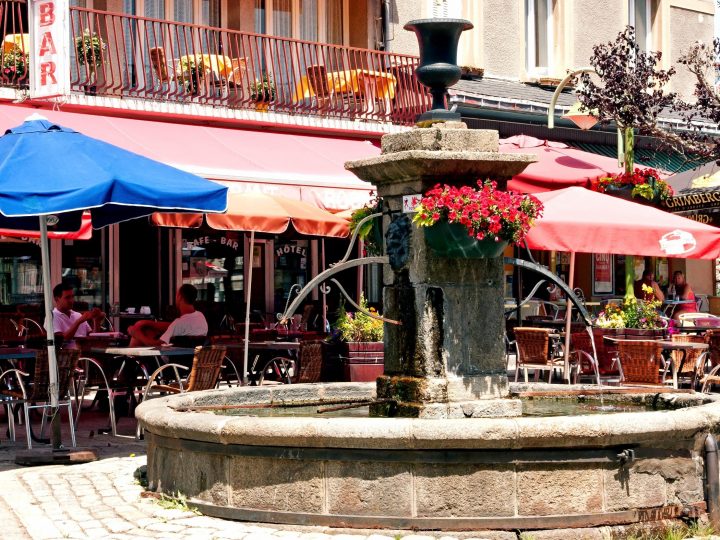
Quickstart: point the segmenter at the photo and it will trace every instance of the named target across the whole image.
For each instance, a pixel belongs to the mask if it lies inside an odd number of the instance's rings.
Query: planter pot
[[[625,328],[624,331],[626,339],[660,339],[666,336],[666,329],[645,329],[629,328]]]
[[[628,185],[622,186],[610,186],[605,190],[606,194],[641,204],[653,206],[658,206],[661,202],[659,194],[656,193],[652,199],[647,199],[640,196],[634,197],[632,193],[634,186]]]
[[[491,239],[478,240],[469,236],[466,227],[460,224],[442,221],[424,229],[427,243],[434,253],[440,256],[451,258],[493,258],[501,256],[508,245],[507,241],[497,242]]]
[[[349,342],[343,344],[344,377],[346,381],[353,382],[373,382],[384,373],[384,342]]]

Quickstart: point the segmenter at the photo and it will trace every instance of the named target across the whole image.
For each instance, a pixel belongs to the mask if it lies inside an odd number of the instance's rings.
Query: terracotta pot
[[[382,375],[384,370],[384,342],[348,342],[343,344],[343,352],[344,372],[345,380],[352,382],[372,382]]]

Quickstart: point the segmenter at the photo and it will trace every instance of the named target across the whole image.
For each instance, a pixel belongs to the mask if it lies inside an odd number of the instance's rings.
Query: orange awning
[[[48,238],[53,239],[80,240],[89,240],[92,236],[92,225],[90,212],[83,212],[80,227],[77,231],[48,231]],[[5,229],[0,228],[0,239],[7,238],[40,239],[40,231]]]
[[[152,217],[153,223],[160,226],[188,228],[201,227],[204,218],[209,227],[220,230],[252,231],[271,234],[279,234],[285,232],[291,224],[298,233],[306,235],[334,237],[346,237],[349,233],[347,220],[321,209],[306,203],[277,196],[254,193],[228,193],[228,211],[224,214],[207,214],[155,213]]]

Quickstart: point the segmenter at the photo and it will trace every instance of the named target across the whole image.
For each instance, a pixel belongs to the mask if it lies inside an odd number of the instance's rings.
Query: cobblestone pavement
[[[106,416],[84,413],[78,433],[78,447],[93,449],[99,457],[98,461],[82,464],[21,467],[14,464],[15,452],[24,449],[24,430],[19,427],[16,444],[0,439],[0,536],[1,540],[90,539],[111,539],[124,540],[148,538],[208,540],[235,539],[251,540],[280,539],[323,540],[393,540],[402,536],[404,540],[433,540],[443,535],[423,535],[397,531],[351,531],[325,528],[274,526],[236,522],[203,516],[176,504],[166,505],[154,498],[143,497],[144,488],[134,479],[135,470],[146,464],[145,443],[128,438],[98,435],[98,429],[106,424]],[[123,418],[118,431],[129,435],[134,432],[134,420]],[[64,432],[63,440],[70,440]]]

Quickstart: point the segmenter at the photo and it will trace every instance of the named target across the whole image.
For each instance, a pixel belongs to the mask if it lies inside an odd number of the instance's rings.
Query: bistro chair
[[[556,344],[551,344],[550,335],[553,330],[546,328],[522,327],[515,327],[516,361],[515,382],[518,381],[520,369],[524,371],[525,382],[528,382],[528,369],[534,369],[537,377],[540,371],[548,371],[548,383],[555,369],[564,370],[564,358]]]
[[[327,68],[323,65],[312,65],[307,67],[307,80],[311,90],[315,96],[317,108],[321,110],[326,109],[334,94],[333,90],[330,86],[328,79]]]
[[[174,363],[165,364],[157,369],[151,374],[142,396],[143,401],[149,397],[151,393],[168,394],[174,394],[214,389],[217,385],[225,356],[226,348],[220,345],[196,346],[189,377],[183,381],[179,375],[178,369],[188,370],[186,366]],[[155,383],[158,377],[165,369],[173,369],[177,380],[173,383]],[[136,432],[136,438],[140,439],[142,435],[142,429],[139,423]]]
[[[615,349],[607,346],[601,335],[593,334],[593,340],[587,331],[572,331],[571,336],[571,358],[574,358],[577,367],[575,377],[575,381],[585,376],[589,376],[600,385],[604,382],[618,384],[623,381],[623,373],[622,366]]]
[[[176,91],[176,77],[174,69],[169,69],[169,65],[166,58],[164,47],[152,47],[148,52],[152,68],[155,75],[160,84],[160,91],[165,87],[167,88],[167,94]]]
[[[127,357],[114,358],[110,364],[112,368],[107,370],[108,363],[101,363],[92,357],[81,357],[78,362],[78,368],[76,372],[76,392],[77,410],[74,425],[78,425],[83,406],[83,399],[87,390],[95,390],[95,396],[92,403],[88,408],[92,408],[102,391],[107,392],[110,427],[113,436],[117,436],[117,419],[115,407],[115,397],[126,397],[133,404],[139,402],[139,396],[135,396],[136,391],[139,393],[149,379],[145,366],[135,358]]]
[[[701,392],[708,393],[714,385],[720,384],[720,375],[717,374],[720,372],[720,329],[706,331],[704,336],[705,342],[709,345],[707,358],[710,366],[709,372],[701,379],[702,385]]]
[[[696,326],[714,328],[712,327],[720,328],[720,317],[709,313],[701,312],[692,312],[688,313],[682,313],[678,315],[679,322],[679,326]]]
[[[648,340],[639,340],[617,339],[616,343],[624,377],[624,383],[658,385],[663,384],[666,376],[668,367],[662,356],[662,348],[656,341]]]
[[[701,379],[704,372],[704,365],[709,352],[696,349],[687,349],[684,351],[671,351],[671,359],[676,367],[678,382],[682,378],[686,378],[691,385],[691,388],[695,388],[697,382]],[[670,341],[684,343],[705,343],[705,336],[684,334],[673,334]]]
[[[33,437],[30,420],[30,410],[35,409],[42,409],[42,417],[40,435],[42,437],[50,407],[49,398],[50,387],[48,354],[46,349],[37,351],[32,379],[26,383],[24,377],[29,377],[29,373],[16,369],[9,369],[0,374],[0,397],[7,406],[10,438],[15,442],[15,418],[12,408],[22,404],[26,427],[27,447],[31,450]],[[76,447],[75,427],[73,419],[72,402],[70,395],[72,377],[78,363],[79,349],[62,349],[56,351],[58,372],[58,408],[67,407],[72,446]],[[14,378],[13,384],[2,384],[5,378]]]

